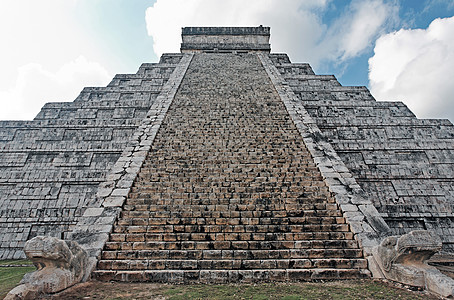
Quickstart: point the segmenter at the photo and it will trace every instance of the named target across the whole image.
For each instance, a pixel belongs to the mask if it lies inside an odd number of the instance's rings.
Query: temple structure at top
[[[262,52],[269,53],[271,49],[269,44],[270,34],[270,27],[265,27],[262,26],[258,27],[186,27],[182,29],[182,38],[181,51],[182,53],[195,52],[203,52],[207,53],[211,52],[228,53]]]

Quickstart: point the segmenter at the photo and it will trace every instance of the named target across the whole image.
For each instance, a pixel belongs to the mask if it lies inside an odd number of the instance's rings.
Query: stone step
[[[318,197],[314,197],[310,199],[306,198],[297,198],[302,194],[298,193],[291,197],[269,198],[229,198],[224,196],[214,197],[217,195],[207,196],[206,198],[202,198],[195,196],[192,198],[171,198],[158,194],[151,194],[145,197],[135,198],[128,199],[127,205],[146,205],[162,207],[163,206],[191,206],[197,210],[197,207],[203,208],[207,206],[224,205],[229,205],[232,211],[237,211],[272,210],[282,210],[284,207],[289,210],[297,210],[306,205],[318,205],[335,204],[334,200],[329,199],[323,200],[323,198]]]
[[[216,200],[220,200],[224,199],[225,204],[230,203],[226,200],[233,200],[234,205],[236,201],[247,202],[243,204],[260,204],[261,201],[266,200],[275,202],[292,203],[325,203],[326,199],[330,194],[326,187],[321,188],[317,187],[292,191],[288,191],[276,189],[276,191],[268,190],[263,187],[258,191],[254,192],[242,192],[234,193],[218,191],[213,193],[210,189],[197,193],[172,191],[166,192],[159,191],[143,192],[139,192],[130,193],[129,198],[130,203],[135,203],[136,198],[139,205],[141,201],[149,201],[144,204],[171,205],[179,204],[186,205],[203,205],[216,204]],[[176,203],[175,201],[181,199],[185,202]]]
[[[287,233],[277,234],[279,233],[268,233],[260,234],[255,232],[247,234],[227,234],[223,233],[217,234],[204,234],[205,240],[195,241],[192,237],[201,235],[181,234],[157,234],[153,233],[141,234],[135,234],[113,233],[110,237],[110,243],[127,242],[178,242],[182,244],[183,249],[187,249],[193,245],[206,245],[207,249],[214,249],[214,245],[215,241],[228,241],[232,243],[232,247],[240,247],[240,245],[249,248],[245,243],[255,244],[258,241],[268,242],[272,248],[277,248],[282,247],[287,248],[292,242],[296,248],[306,248],[310,247],[317,248],[340,248],[338,247],[354,248],[358,246],[356,240],[340,239],[330,240],[322,239],[318,240],[314,239],[294,239],[295,236],[303,238],[311,236],[305,233],[296,235]]]
[[[214,211],[201,213],[199,217],[193,216],[185,217],[180,215],[177,213],[172,216],[158,218],[154,217],[146,217],[147,213],[125,211],[121,220],[116,224],[119,226],[139,225],[143,226],[150,225],[198,225],[200,231],[204,232],[203,225],[280,225],[288,224],[295,225],[312,225],[345,224],[345,219],[342,217],[283,217],[278,217],[266,215],[255,217],[241,217],[231,216],[231,212],[224,212]]]
[[[250,239],[255,240],[274,240],[294,238],[303,239],[312,231],[317,235],[328,231],[333,232],[343,232],[348,231],[348,225],[343,222],[344,218],[340,218],[337,224],[285,224],[288,222],[275,222],[284,224],[275,225],[269,220],[265,220],[261,219],[256,222],[249,221],[247,225],[240,224],[236,225],[235,219],[228,219],[227,225],[223,220],[215,222],[208,221],[200,222],[206,224],[185,224],[178,221],[166,220],[167,224],[162,224],[166,219],[149,220],[151,221],[137,219],[123,220],[116,226],[113,233],[150,235],[155,234],[166,234],[169,239],[173,235],[181,235],[181,239],[185,239],[184,237],[198,241],[205,240],[218,240],[225,235],[227,240],[246,240]],[[256,233],[256,236],[251,237],[250,233]],[[325,239],[325,235],[316,239]]]
[[[195,250],[115,250],[111,251],[107,250],[103,251],[102,256],[102,260],[110,260],[139,259],[144,260],[152,258],[155,259],[181,259],[198,260],[203,258],[212,259],[279,259],[302,258],[308,258],[306,257],[302,257],[304,254],[304,249],[287,249],[249,250],[216,250],[199,249]],[[356,249],[352,249],[344,253],[348,254],[348,258],[361,258],[361,254],[360,251],[350,251]],[[317,253],[315,250],[311,253],[321,255],[327,252],[319,250]],[[336,252],[331,249],[330,253]],[[314,257],[317,258],[325,258],[323,257]],[[338,250],[336,254],[340,254]],[[327,257],[330,258],[337,258],[335,257]]]
[[[226,283],[245,283],[275,281],[299,281],[322,280],[336,280],[361,279],[370,278],[370,271],[363,269],[346,269],[319,268],[315,269],[274,269],[236,270],[158,270],[124,271],[98,270],[93,272],[93,278],[98,280],[105,281],[140,282],[173,283],[171,284],[204,283],[204,284],[213,283],[219,284]]]
[[[241,240],[195,241],[188,239],[176,241],[166,235],[161,236],[159,235],[145,237],[137,235],[133,236],[129,235],[112,236],[105,248],[106,250],[133,249],[169,249],[173,250],[212,249],[222,249],[226,250],[235,249],[252,249],[306,249],[310,248],[317,249],[334,249],[338,248],[351,249],[357,249],[357,242],[354,240],[295,240],[291,239],[287,240],[269,240],[265,241]]]
[[[130,225],[124,226],[115,226],[113,233],[172,233],[181,230],[183,233],[185,228],[181,228],[182,225],[176,224],[172,225],[142,225],[134,226]],[[307,233],[314,232],[312,233],[335,232],[346,232],[350,230],[348,224],[294,224],[288,223],[279,225],[284,226],[289,226],[289,227],[293,233]],[[237,225],[239,220],[223,218],[224,219],[212,219],[214,223],[208,223],[207,225],[225,225],[226,230],[232,228],[232,232],[248,233],[257,232],[260,228],[265,229],[271,227],[264,227],[259,224],[243,225]],[[206,236],[206,233],[199,233],[195,229],[191,238],[195,240],[205,240]],[[262,225],[267,226],[274,225],[262,219]],[[264,235],[261,231],[257,236]],[[177,219],[174,223],[180,223]],[[294,235],[297,239],[299,236]],[[205,224],[198,224],[201,225],[206,225],[205,221]],[[233,227],[226,227],[229,225]],[[284,223],[280,220],[280,223]],[[126,221],[127,224],[130,221]]]
[[[167,225],[163,224],[159,225],[156,221],[157,225],[147,224],[143,225],[148,220],[133,219],[131,220],[120,221],[124,225],[117,225],[114,229],[113,233],[137,234],[137,233],[146,234],[172,233],[184,235],[186,234],[187,238],[194,238],[197,240],[202,240],[206,238],[213,240],[219,237],[223,234],[227,234],[232,237],[232,233],[242,234],[240,239],[252,239],[246,234],[254,233],[258,233],[257,238],[264,233],[276,233],[276,238],[283,233],[289,233],[288,237],[292,236],[299,239],[303,239],[309,236],[315,239],[330,239],[326,232],[343,232],[348,231],[348,226],[342,223],[342,219],[340,219],[339,224],[318,225],[310,224],[287,224],[275,225],[266,220],[261,220],[262,224],[238,225],[234,225],[235,220],[231,221],[230,224],[208,224],[179,224]],[[194,234],[188,237],[187,234]],[[311,235],[311,230],[315,234]],[[216,233],[216,237],[212,236]]]
[[[145,260],[100,260],[97,267],[101,270],[170,270],[174,269],[183,270],[240,270],[263,269],[298,269],[325,268],[344,269],[351,268],[355,269],[362,268],[367,268],[367,259],[349,259],[337,258],[335,259],[279,259],[269,260],[234,260],[230,259],[222,260],[212,260],[208,259],[198,260],[161,260],[157,259]]]
[[[301,203],[297,205],[295,204],[285,204],[277,203],[267,204],[268,208],[260,211],[248,210],[244,209],[244,205],[240,204],[234,204],[228,203],[227,206],[230,213],[240,212],[240,217],[252,217],[256,214],[262,214],[263,211],[286,212],[288,216],[302,216],[308,214],[315,214],[319,211],[322,215],[326,211],[330,211],[327,213],[334,213],[341,217],[342,213],[338,209],[337,203]],[[166,215],[172,212],[189,213],[187,212],[197,213],[214,210],[217,206],[212,204],[202,205],[176,205],[172,204],[168,205],[144,204],[144,200],[136,200],[132,201],[128,199],[124,207],[124,211],[147,211],[151,214],[156,213],[160,213]]]
[[[287,210],[283,209],[275,210],[247,211],[243,211],[235,210],[235,206],[231,205],[222,206],[218,205],[210,205],[200,206],[196,205],[192,206],[188,205],[179,206],[171,205],[173,206],[143,205],[137,205],[125,204],[122,214],[128,213],[132,211],[140,215],[139,218],[168,218],[174,216],[182,217],[189,216],[194,217],[207,215],[210,212],[215,211],[222,215],[226,215],[230,217],[241,217],[245,218],[258,217],[268,217],[272,216],[281,217],[341,217],[342,213],[338,210],[336,205],[321,205],[305,204],[304,207],[297,210]]]
[[[132,189],[132,192],[143,192],[148,193],[172,189],[184,189],[198,193],[205,193],[217,189],[221,192],[253,193],[260,192],[265,189],[279,188],[281,192],[286,190],[293,191],[299,191],[303,190],[312,191],[325,190],[326,188],[322,180],[316,181],[318,177],[312,177],[308,175],[294,176],[288,176],[281,178],[277,175],[270,177],[258,177],[254,176],[242,178],[242,182],[236,181],[236,176],[227,174],[223,176],[215,176],[204,173],[204,177],[200,177],[201,173],[191,174],[187,174],[182,170],[177,169],[180,175],[185,175],[189,177],[186,181],[176,181],[174,177],[160,177],[157,171],[153,172],[153,178],[147,178],[142,180],[139,176]],[[198,171],[203,173],[203,170]]]
[[[249,250],[241,249],[231,250],[233,249],[215,249],[215,250],[204,248],[198,249],[198,248],[186,250],[174,249],[165,249],[165,247],[158,247],[153,249],[145,249],[138,243],[135,248],[121,247],[123,248],[113,247],[111,244],[104,249],[103,256],[106,259],[121,259],[125,258],[134,259],[148,259],[151,257],[154,259],[274,259],[287,259],[292,258],[296,259],[345,258],[362,258],[362,250],[358,249],[327,249],[287,248],[273,249],[268,246],[268,248],[249,248]],[[119,243],[115,246],[121,246]],[[161,243],[164,246],[167,244]]]
[[[143,184],[143,188],[147,188],[151,189],[156,188],[177,186],[184,187],[189,187],[195,184],[199,185],[216,186],[216,183],[224,183],[223,187],[235,186],[244,187],[248,187],[247,182],[259,182],[264,186],[274,186],[278,183],[289,183],[293,182],[304,183],[308,183],[313,185],[322,187],[321,183],[323,178],[319,175],[315,175],[308,172],[290,176],[280,177],[280,173],[284,173],[281,168],[280,172],[276,172],[271,175],[260,177],[253,175],[245,176],[247,175],[240,176],[246,180],[241,184],[234,180],[235,176],[226,172],[225,169],[220,168],[217,162],[212,165],[219,167],[219,172],[210,173],[199,168],[192,170],[177,168],[171,171],[180,170],[180,175],[195,176],[192,180],[188,180],[182,183],[176,184],[170,179],[174,178],[165,173],[170,172],[170,170],[166,172],[155,170],[151,170],[149,175],[142,172],[138,175],[135,187],[139,184]],[[199,172],[204,171],[204,177],[199,177],[200,173],[195,172],[198,170]],[[147,168],[143,164],[142,169]],[[193,180],[197,178],[197,181]]]
[[[302,232],[290,233],[284,238],[294,238],[296,237],[298,241],[317,240],[353,240],[353,234],[348,231],[343,232]],[[209,242],[202,238],[207,238],[207,233],[191,234],[193,233],[186,233],[182,232],[184,233],[180,233],[181,240],[194,241],[193,238],[196,237],[198,238],[198,244],[204,241]],[[224,231],[218,234],[213,236],[212,234],[208,236],[212,241],[218,238],[222,238],[223,233],[224,235],[223,241],[225,240],[225,236],[236,231],[234,226],[225,226]],[[145,233],[149,239],[156,239],[162,234],[167,234],[160,232],[151,232],[149,233]],[[243,235],[239,237],[245,237],[245,240],[251,240],[251,233],[258,233],[252,229],[248,232],[248,235]],[[121,232],[115,231],[113,236],[119,237],[115,234],[130,234],[127,232]],[[264,233],[272,234],[277,233],[268,231]],[[134,227],[135,229],[141,231],[140,227]],[[290,226],[291,230],[294,230],[294,226]],[[125,231],[130,230],[135,230],[133,229],[125,229]],[[169,228],[169,232],[171,232],[172,228]],[[262,227],[262,229],[266,229],[266,227]],[[273,240],[269,240],[266,242],[270,242]],[[272,226],[267,228],[273,228]],[[283,228],[288,228],[286,227],[280,227]],[[282,229],[279,230],[282,232]],[[266,240],[266,234],[265,237]]]

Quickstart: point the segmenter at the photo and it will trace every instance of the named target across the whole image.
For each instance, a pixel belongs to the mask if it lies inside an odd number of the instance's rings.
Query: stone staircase
[[[207,283],[361,278],[369,276],[367,263],[339,209],[322,178],[291,119],[256,55],[252,54],[196,54],[193,59],[144,163],[106,245],[94,275],[98,280],[143,281],[174,283],[202,282]]]

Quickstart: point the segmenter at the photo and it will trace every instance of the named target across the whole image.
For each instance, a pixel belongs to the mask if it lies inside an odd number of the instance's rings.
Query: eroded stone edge
[[[322,133],[314,120],[305,109],[302,103],[296,96],[288,85],[272,62],[268,55],[259,53],[258,56],[270,79],[299,132],[316,165],[319,169],[329,189],[334,195],[337,202],[350,228],[369,262],[369,268],[374,277],[381,277],[380,272],[372,255],[372,248],[378,245],[381,240],[390,233],[390,229],[370,200],[364,196],[364,192],[340,158],[330,143],[325,140]]]
[[[110,171],[106,178],[106,181],[99,185],[98,190],[94,204],[86,209],[83,215],[75,226],[73,230],[68,236],[69,239],[77,242],[88,252],[89,258],[89,274],[93,271],[112,230],[114,223],[118,216],[133,184],[148,153],[165,116],[171,104],[194,55],[189,53],[183,56],[169,79],[156,99],[150,108],[146,116],[131,138],[130,142]],[[88,275],[84,279],[88,279]]]

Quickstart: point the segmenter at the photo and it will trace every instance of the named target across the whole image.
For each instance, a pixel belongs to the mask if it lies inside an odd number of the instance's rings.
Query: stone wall
[[[71,231],[86,208],[95,204],[98,185],[106,180],[106,175],[130,143],[130,139],[144,118],[181,58],[182,54],[163,55],[159,64],[143,64],[136,74],[117,74],[107,87],[85,88],[74,102],[54,103],[47,103],[33,121],[4,121],[0,123],[0,225],[0,259],[16,258],[23,257],[22,249],[26,240],[38,235],[49,235],[63,238]]]

